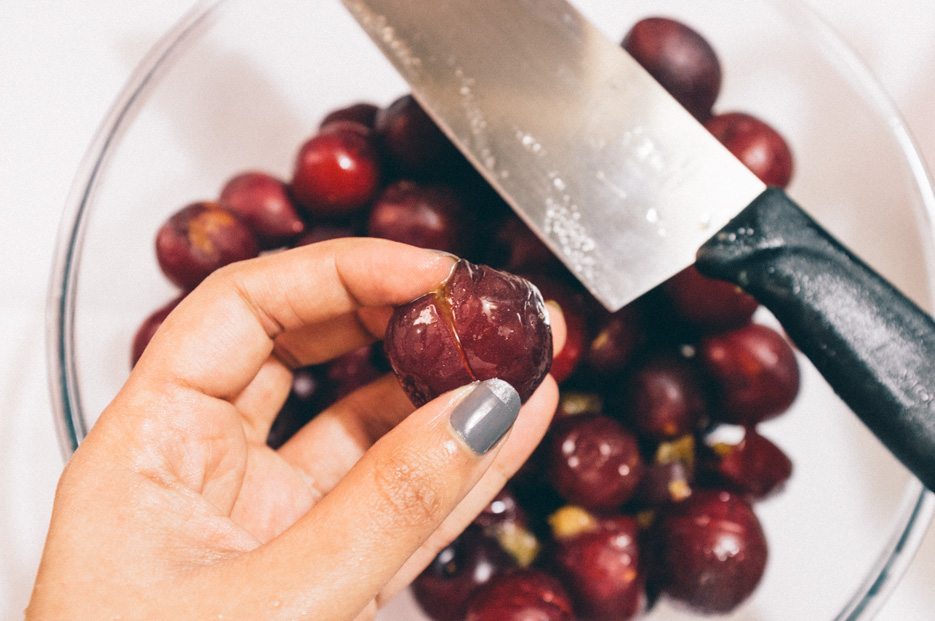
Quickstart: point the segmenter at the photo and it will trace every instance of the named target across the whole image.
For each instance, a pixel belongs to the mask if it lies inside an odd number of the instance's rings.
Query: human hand
[[[557,404],[558,388],[548,376],[514,421],[519,398],[505,385],[478,383],[444,394],[415,412],[393,377],[386,377],[349,395],[317,416],[277,452],[265,446],[267,431],[291,389],[291,368],[323,362],[382,337],[391,309],[439,286],[453,267],[452,257],[383,240],[343,238],[255,259],[220,269],[184,299],[163,324],[126,382],[65,468],[58,487],[49,533],[27,617],[37,619],[311,618],[326,620],[371,618],[380,605],[406,586],[445,544],[458,535],[528,457],[545,432]],[[488,440],[507,435],[488,450],[462,424],[468,413]],[[562,347],[565,332],[560,313],[552,313],[555,349]]]

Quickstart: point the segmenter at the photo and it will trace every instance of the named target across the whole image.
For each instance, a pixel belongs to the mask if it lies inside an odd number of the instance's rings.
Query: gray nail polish
[[[520,397],[514,388],[506,382],[498,379],[491,379],[475,384],[471,391],[456,406],[450,416],[450,424],[454,432],[476,455],[483,455],[496,445],[511,428],[517,417],[520,407]]]

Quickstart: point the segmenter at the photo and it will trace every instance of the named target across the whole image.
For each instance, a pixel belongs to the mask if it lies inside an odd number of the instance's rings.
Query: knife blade
[[[465,155],[600,302],[614,311],[693,262],[703,274],[737,283],[773,312],[790,336],[840,396],[889,449],[930,489],[935,491],[935,321],[812,220],[781,189],[766,188],[658,85],[634,60],[563,0],[342,0],[346,6],[411,86],[419,102]]]
[[[429,114],[489,182],[601,303],[614,311],[692,263],[696,249],[766,188],[690,115],[630,56],[608,39],[565,0],[344,0],[344,4],[412,87],[413,93]]]

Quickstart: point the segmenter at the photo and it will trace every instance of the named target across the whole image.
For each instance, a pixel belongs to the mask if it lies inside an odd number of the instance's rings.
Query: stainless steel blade
[[[696,249],[766,188],[617,45],[607,39],[565,0],[343,0],[346,6],[407,81],[427,111],[489,181],[581,281],[608,309],[616,310],[693,262]]]

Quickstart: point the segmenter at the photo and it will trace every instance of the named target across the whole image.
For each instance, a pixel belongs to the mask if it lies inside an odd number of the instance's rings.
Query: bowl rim
[[[63,460],[67,461],[87,434],[88,427],[83,415],[75,359],[74,327],[77,284],[83,240],[97,187],[113,149],[134,118],[146,93],[158,84],[160,78],[193,37],[197,35],[226,0],[198,0],[151,48],[135,68],[96,131],[77,170],[64,206],[57,236],[46,300],[46,358],[53,415]],[[837,57],[855,86],[888,123],[907,163],[922,206],[914,214],[919,224],[929,291],[928,301],[935,306],[935,191],[926,166],[900,113],[865,63],[826,20],[802,1],[762,0],[787,14],[794,9],[803,26]],[[877,559],[835,620],[870,619],[876,614],[909,566],[935,514],[935,495],[928,493],[919,481],[911,480],[904,494],[902,519]]]

